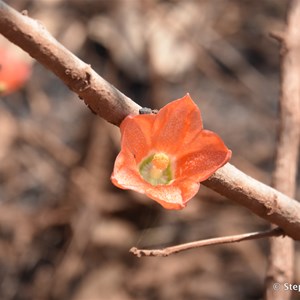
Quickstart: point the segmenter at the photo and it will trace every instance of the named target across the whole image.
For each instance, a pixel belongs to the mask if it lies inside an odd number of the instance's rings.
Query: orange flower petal
[[[183,142],[188,143],[192,139],[202,130],[202,121],[199,109],[188,94],[187,95],[164,106],[157,114],[153,127],[152,138],[154,142],[153,147],[159,151],[163,151],[170,154],[175,154]]]
[[[138,172],[138,169],[136,161],[132,153],[127,149],[122,149],[122,150],[117,157],[114,166],[114,170],[112,174],[111,179],[114,184],[120,188],[125,189],[131,189],[139,192],[144,193],[144,189],[149,185],[141,176]]]
[[[170,209],[175,210],[183,209],[188,201],[193,198],[198,191],[200,186],[200,184],[196,182],[187,179],[183,180],[175,180],[172,184],[166,185],[161,185],[155,186],[149,185],[149,188],[145,192],[146,195],[156,201],[160,204],[166,209]]]
[[[224,143],[218,135],[213,132],[206,130],[202,130],[198,137],[193,142],[190,147],[182,150],[177,160],[176,171],[175,177],[178,178],[183,177],[187,177],[196,181],[199,182],[206,180],[209,177],[219,168],[229,161],[231,157],[231,151],[226,147]]]
[[[122,137],[122,143],[121,147],[129,150],[135,157],[137,162],[140,162],[148,153],[152,146],[151,135],[153,123],[155,119],[155,115],[147,114],[148,115],[127,116],[123,121],[120,126]]]

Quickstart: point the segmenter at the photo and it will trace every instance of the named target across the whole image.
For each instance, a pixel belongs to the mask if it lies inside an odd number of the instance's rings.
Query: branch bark
[[[286,234],[292,237],[296,240],[299,240],[300,210],[300,205],[297,201],[266,185],[258,181],[242,172],[229,163],[227,163],[207,180],[203,182],[204,185],[224,196],[234,201],[247,208],[257,215],[272,223],[276,224],[284,230]]]
[[[101,77],[88,65],[84,63],[55,40],[41,24],[25,15],[19,13],[0,0],[0,33],[28,53],[39,62],[55,74],[73,91],[79,95],[92,110],[96,114],[115,125],[119,125],[124,118],[130,114],[138,114],[140,106],[124,95]],[[227,164],[207,180],[203,184],[232,200],[246,207],[259,216],[277,225],[283,229],[286,234],[296,240],[300,240],[300,204],[295,200],[264,184],[248,176],[231,165]]]
[[[20,14],[2,1],[0,1],[0,31],[3,36],[20,47],[34,58],[45,67],[54,73],[58,77],[73,91],[82,99],[93,112],[113,124],[118,126],[125,117],[129,114],[137,114],[141,107],[123,94],[100,76],[89,65],[85,63],[68,50],[52,37],[50,33],[44,28],[42,24],[26,15]]]
[[[295,196],[300,137],[300,53],[300,34],[299,30],[300,22],[300,2],[298,0],[291,1],[288,14],[287,26],[286,30],[281,39],[281,92],[279,105],[280,111],[280,122],[275,167],[273,175],[273,187],[291,197]],[[282,239],[270,238],[270,253],[266,281],[266,287],[265,300],[287,300],[291,298],[292,290],[287,291],[282,289],[277,291],[273,287],[274,283],[293,283],[294,263],[294,241],[288,237]]]

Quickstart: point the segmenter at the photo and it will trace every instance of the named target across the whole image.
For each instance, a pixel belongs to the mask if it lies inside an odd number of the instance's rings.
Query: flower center
[[[139,170],[141,175],[145,180],[153,185],[166,184],[167,184],[172,180],[172,176],[170,158],[164,153],[155,153],[157,154],[152,154],[152,155],[143,160],[139,167]]]
[[[157,153],[156,155],[155,153],[152,159],[152,161],[153,167],[154,167],[160,170],[164,171],[168,166],[170,162],[170,160],[168,156],[166,154],[162,153]]]

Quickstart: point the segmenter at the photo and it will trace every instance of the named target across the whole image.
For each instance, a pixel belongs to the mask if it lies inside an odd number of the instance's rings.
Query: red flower
[[[4,48],[0,48],[0,95],[6,95],[14,92],[23,86],[29,77],[31,73],[31,64],[25,59],[19,55],[10,48],[6,48],[2,47]]]
[[[146,114],[126,117],[121,124],[121,151],[117,157],[111,179],[114,184],[120,188],[133,190],[145,194],[162,205],[165,209],[181,209],[185,207],[187,202],[199,191],[200,183],[209,177],[219,168],[229,161],[232,153],[225,145],[219,136],[212,132],[203,129],[200,111],[188,94],[182,98],[169,103],[156,114]]]

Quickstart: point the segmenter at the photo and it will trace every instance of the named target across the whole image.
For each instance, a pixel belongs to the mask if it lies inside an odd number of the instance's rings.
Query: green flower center
[[[162,184],[165,185],[169,183],[172,179],[172,174],[170,158],[164,153],[157,153],[151,155],[143,160],[139,166],[139,170],[140,174],[143,178],[145,180],[154,186]]]

